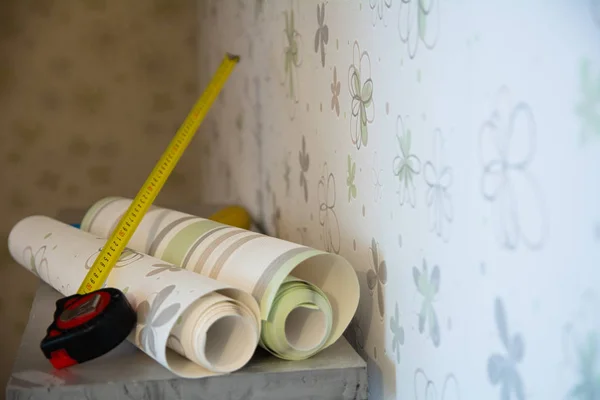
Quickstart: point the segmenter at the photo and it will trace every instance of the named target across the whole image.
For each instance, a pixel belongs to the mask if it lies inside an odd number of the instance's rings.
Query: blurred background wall
[[[12,262],[6,246],[7,233],[19,219],[31,214],[56,215],[59,209],[69,207],[86,207],[103,196],[116,195],[133,196],[197,97],[197,17],[195,0],[1,0],[0,5],[0,177],[2,183],[0,199],[0,329],[0,385],[3,394],[8,374],[26,322],[37,279]],[[198,167],[198,159],[191,150],[181,162],[161,196],[161,201],[191,203],[198,199],[202,187],[194,184],[194,172]]]

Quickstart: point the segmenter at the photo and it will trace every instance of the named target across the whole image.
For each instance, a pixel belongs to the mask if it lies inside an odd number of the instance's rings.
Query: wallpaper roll
[[[351,265],[340,256],[253,232],[232,227],[187,214],[159,207],[155,207],[147,213],[130,241],[131,248],[187,269],[242,289],[252,294],[259,303],[262,321],[261,346],[281,358],[292,360],[308,358],[335,342],[341,335],[350,322],[357,308],[359,299],[359,286],[357,276]],[[81,225],[82,229],[104,237],[108,237],[130,204],[130,199],[111,197],[99,201],[88,210]]]
[[[250,360],[258,344],[260,333],[260,311],[257,303],[252,296],[225,283],[187,271],[158,259],[128,249],[122,255],[116,266],[111,272],[105,286],[118,288],[124,292],[137,313],[138,318],[136,328],[130,335],[128,339],[152,358],[179,376],[195,378],[226,373],[239,369]],[[89,268],[105,243],[105,239],[83,231],[44,216],[31,216],[20,221],[13,227],[8,240],[9,251],[16,261],[66,296],[76,293]]]

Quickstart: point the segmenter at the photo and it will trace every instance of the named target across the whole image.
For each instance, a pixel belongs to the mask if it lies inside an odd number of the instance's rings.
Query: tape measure
[[[44,354],[56,369],[63,368],[99,357],[112,349],[126,339],[136,323],[136,314],[123,293],[113,288],[101,288],[145,215],[169,177],[239,60],[238,56],[227,54],[204,92],[188,115],[107,241],[83,281],[76,294],[57,301],[53,322],[47,329],[47,333],[41,344],[41,348]]]

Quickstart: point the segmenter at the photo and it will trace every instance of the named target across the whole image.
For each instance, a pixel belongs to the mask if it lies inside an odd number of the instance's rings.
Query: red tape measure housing
[[[47,328],[47,334],[41,344],[41,349],[55,368],[60,369],[96,358],[108,352],[125,340],[136,324],[136,314],[123,293],[117,289],[111,288],[105,288],[97,291],[82,295],[77,294],[57,300],[53,323]]]

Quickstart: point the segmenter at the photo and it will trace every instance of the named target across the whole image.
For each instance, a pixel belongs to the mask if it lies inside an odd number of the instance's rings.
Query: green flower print
[[[585,341],[578,349],[578,372],[581,380],[570,390],[570,398],[577,400],[595,400],[600,398],[600,335],[596,332],[590,332]]]
[[[359,46],[358,42],[354,42],[353,53],[353,64],[349,67],[348,78],[348,85],[351,98],[351,139],[353,144],[359,149],[363,146],[367,146],[368,140],[368,124],[374,121],[373,82],[371,78],[371,68],[370,57],[366,51],[361,52]]]
[[[406,44],[409,57],[412,59],[416,56],[420,41],[427,48],[431,50],[435,47],[439,34],[439,7],[438,0],[401,0],[398,24],[398,31],[402,42]]]
[[[400,348],[404,343],[404,330],[402,326],[400,326],[400,321],[398,303],[396,303],[394,315],[390,319],[390,329],[392,333],[392,350],[396,355],[396,362],[400,364]]]
[[[28,263],[27,267],[36,275],[46,282],[49,282],[48,262],[45,256],[46,254],[47,246],[44,245],[34,252],[31,246],[26,247],[23,252],[23,260]]]
[[[487,369],[490,382],[494,385],[500,385],[500,400],[513,398],[517,400],[525,400],[525,391],[522,379],[516,365],[523,360],[525,349],[525,345],[522,336],[518,333],[511,336],[509,333],[504,306],[502,300],[497,298],[495,302],[495,315],[496,323],[500,338],[505,349],[505,354],[492,354],[488,359]]]
[[[402,117],[398,115],[396,125],[396,136],[398,144],[401,153],[393,159],[393,174],[398,178],[399,184],[398,193],[401,206],[408,202],[414,208],[416,204],[416,189],[414,180],[416,175],[420,174],[421,170],[421,163],[418,157],[411,153],[411,133],[410,129],[405,129]]]
[[[293,8],[289,12],[285,10],[284,15],[285,19],[284,42],[284,64],[285,82],[287,82],[288,91],[287,96],[294,102],[298,101],[297,93],[298,89],[298,85],[297,68],[302,64],[301,55],[301,37],[295,27],[295,21]]]
[[[172,304],[165,308],[159,313],[159,311],[168,297],[175,289],[176,285],[171,285],[166,287],[158,293],[151,305],[148,301],[144,301],[137,307],[138,324],[143,326],[138,335],[138,342],[139,346],[150,354],[156,357],[155,329],[162,327],[174,318],[180,308],[180,304],[176,303]]]
[[[576,106],[575,111],[581,122],[581,137],[584,142],[593,137],[600,138],[600,73],[594,76],[590,67],[590,61],[586,59],[582,63],[580,69],[580,82],[581,98]]]
[[[423,297],[423,300],[418,320],[419,333],[424,334],[426,324],[428,324],[430,337],[435,347],[439,347],[440,343],[440,327],[438,321],[437,315],[433,306],[435,298],[439,291],[440,279],[440,272],[439,267],[435,264],[430,276],[426,260],[423,260],[423,265],[420,271],[415,267],[413,267],[413,280],[419,292]]]
[[[348,202],[351,202],[352,197],[355,199],[357,195],[357,191],[356,186],[354,182],[355,178],[356,167],[356,163],[352,160],[350,155],[348,155],[347,164],[348,169],[347,172],[348,174],[346,183],[348,187]]]
[[[373,267],[368,270],[367,275],[367,284],[372,297],[376,291],[377,299],[378,311],[381,319],[383,319],[385,315],[385,310],[384,287],[387,283],[387,268],[386,261],[380,258],[379,246],[374,237],[372,239],[371,248],[371,254]]]
[[[323,173],[318,184],[319,218],[319,222],[323,229],[322,233],[325,250],[329,252],[333,252],[339,255],[340,247],[340,232],[339,223],[335,209],[336,201],[336,184],[334,175],[329,172],[326,162],[323,168]]]

